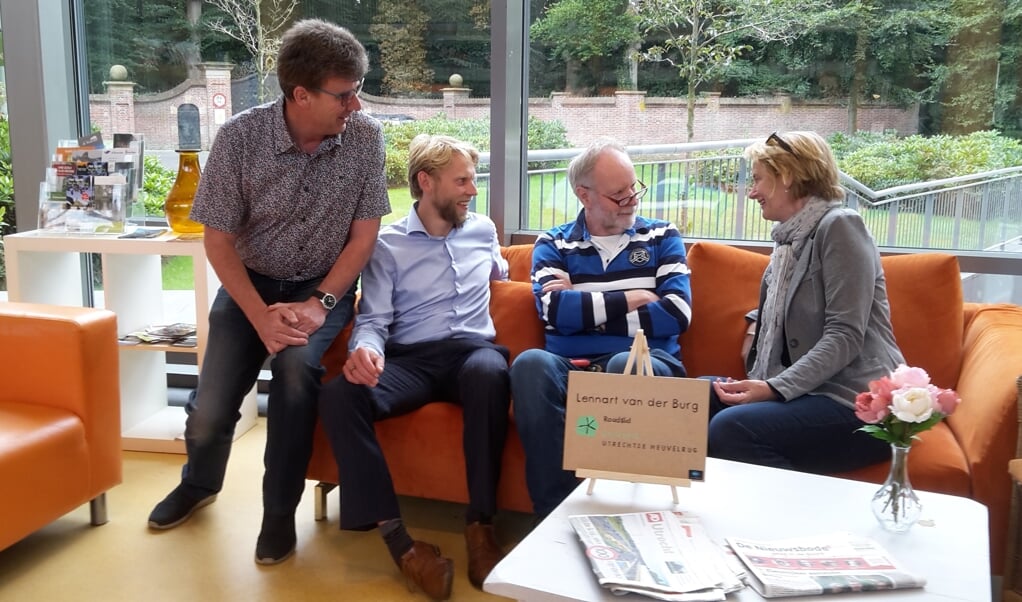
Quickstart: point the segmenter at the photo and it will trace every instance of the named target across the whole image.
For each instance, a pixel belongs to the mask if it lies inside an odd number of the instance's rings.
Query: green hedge
[[[906,184],[936,180],[1022,165],[1022,144],[1017,140],[1004,137],[995,131],[980,131],[968,135],[955,137],[943,135],[928,137],[915,135],[899,139],[888,137],[872,144],[858,146],[838,156],[840,168],[849,176],[875,190]]]
[[[835,133],[827,139],[840,169],[847,175],[874,190],[977,173],[1022,165],[1022,143],[1015,139],[1005,137],[995,131],[982,131],[963,136],[940,135],[929,137],[917,135],[902,138],[890,133],[859,132],[854,135]],[[739,164],[732,162],[708,161],[699,165],[699,182],[705,185],[725,186],[737,183]],[[697,152],[694,156],[705,158],[740,155],[744,149],[729,149]]]
[[[488,119],[448,119],[443,113],[428,119],[393,123],[384,123],[384,135],[387,155],[385,169],[389,185],[393,187],[407,186],[408,146],[411,140],[417,135],[423,133],[452,136],[472,144],[480,151],[489,151],[490,135],[490,124]],[[566,127],[559,121],[544,121],[530,116],[528,124],[529,149],[546,149],[567,148],[569,145],[566,134]],[[480,167],[480,172],[489,172],[489,166],[485,165]]]

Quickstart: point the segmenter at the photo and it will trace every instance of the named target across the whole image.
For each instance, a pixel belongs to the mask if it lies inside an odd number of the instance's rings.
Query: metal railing
[[[983,173],[907,185],[875,191],[842,173],[847,205],[859,211],[878,243],[884,247],[970,251],[999,250],[1006,252],[1022,252],[1022,166]],[[772,223],[762,219],[758,204],[748,201],[748,164],[738,151],[753,141],[748,139],[700,143],[627,147],[636,165],[637,177],[651,188],[637,209],[641,215],[673,221],[687,237],[737,241],[768,241]],[[581,206],[567,182],[566,163],[582,149],[529,150],[528,192],[521,204],[522,230],[542,231],[575,218]],[[481,173],[478,211],[486,211],[487,174]]]

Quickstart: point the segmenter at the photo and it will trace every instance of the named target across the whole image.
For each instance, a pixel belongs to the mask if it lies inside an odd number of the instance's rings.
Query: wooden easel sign
[[[572,370],[568,380],[565,433],[564,467],[582,478],[620,480],[671,485],[676,504],[677,495],[672,486],[686,486],[692,481],[702,481],[705,469],[709,395],[709,381],[695,379],[652,376],[652,367],[646,340],[641,329],[635,337],[624,375]]]

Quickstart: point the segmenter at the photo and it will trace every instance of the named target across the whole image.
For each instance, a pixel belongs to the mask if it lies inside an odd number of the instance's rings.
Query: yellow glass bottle
[[[200,177],[200,167],[197,150],[177,150],[179,157],[179,167],[176,179],[165,201],[164,208],[167,220],[172,230],[178,233],[202,233],[204,228],[201,224],[190,219],[190,214]]]

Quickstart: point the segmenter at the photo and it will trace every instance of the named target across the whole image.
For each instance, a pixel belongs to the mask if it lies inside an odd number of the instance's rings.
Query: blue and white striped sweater
[[[628,243],[606,267],[584,224],[584,213],[576,221],[552,229],[537,239],[533,254],[532,282],[540,316],[546,327],[546,350],[565,357],[590,358],[628,350],[636,331],[642,327],[651,348],[658,348],[677,356],[680,352],[676,337],[687,329],[691,316],[691,291],[683,241],[677,228],[669,222],[638,217],[633,228],[627,231]],[[625,290],[641,289],[654,292],[660,300],[628,312]],[[570,277],[572,290],[541,293],[544,283],[558,277]]]

